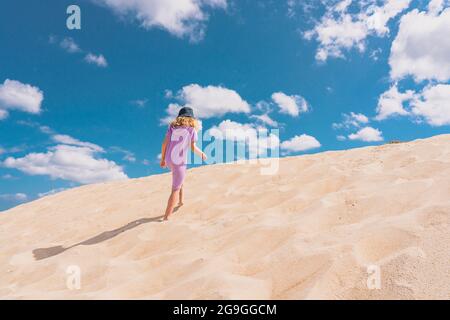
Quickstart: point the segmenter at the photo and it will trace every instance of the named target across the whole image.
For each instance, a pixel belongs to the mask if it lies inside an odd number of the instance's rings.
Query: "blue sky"
[[[246,1],[242,0],[132,0],[125,2],[116,0],[52,1],[7,0],[0,5],[0,211],[53,192],[85,184],[161,173],[158,157],[166,126],[161,122],[183,105],[191,105],[201,117],[204,129],[226,130],[231,127],[254,129],[260,127],[280,129],[279,145],[284,156],[381,144],[391,140],[410,140],[449,132],[450,118],[450,10],[448,0],[417,1],[397,0]],[[66,9],[73,3],[81,8],[81,30],[68,30]]]

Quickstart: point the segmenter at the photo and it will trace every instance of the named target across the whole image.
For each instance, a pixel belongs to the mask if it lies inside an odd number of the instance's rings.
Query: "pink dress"
[[[180,127],[175,127],[169,126],[166,135],[167,146],[166,149],[165,160],[172,173],[172,190],[179,190],[182,186],[185,178],[187,167],[187,158],[191,143],[197,141],[197,133],[195,129],[191,127],[182,126]]]

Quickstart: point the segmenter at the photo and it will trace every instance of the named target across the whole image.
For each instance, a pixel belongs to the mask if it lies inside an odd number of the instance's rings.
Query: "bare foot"
[[[179,207],[183,206],[185,204],[182,202],[180,202],[176,205]]]

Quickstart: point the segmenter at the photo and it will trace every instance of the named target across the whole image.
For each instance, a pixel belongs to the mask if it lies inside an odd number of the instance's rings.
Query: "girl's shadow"
[[[104,232],[84,241],[75,244],[68,247],[58,246],[51,247],[47,248],[39,248],[33,250],[33,255],[36,260],[42,260],[62,253],[72,248],[83,245],[94,245],[111,239],[124,232],[135,228],[140,225],[153,222],[162,222],[163,216],[160,216],[152,218],[144,218],[131,222],[126,225],[114,230]]]

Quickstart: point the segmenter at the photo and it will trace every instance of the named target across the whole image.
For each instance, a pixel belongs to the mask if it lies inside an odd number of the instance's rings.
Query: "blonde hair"
[[[198,130],[199,126],[199,125],[198,121],[194,118],[190,117],[177,117],[176,119],[171,122],[171,126],[174,127],[182,127],[180,126],[192,127]]]

